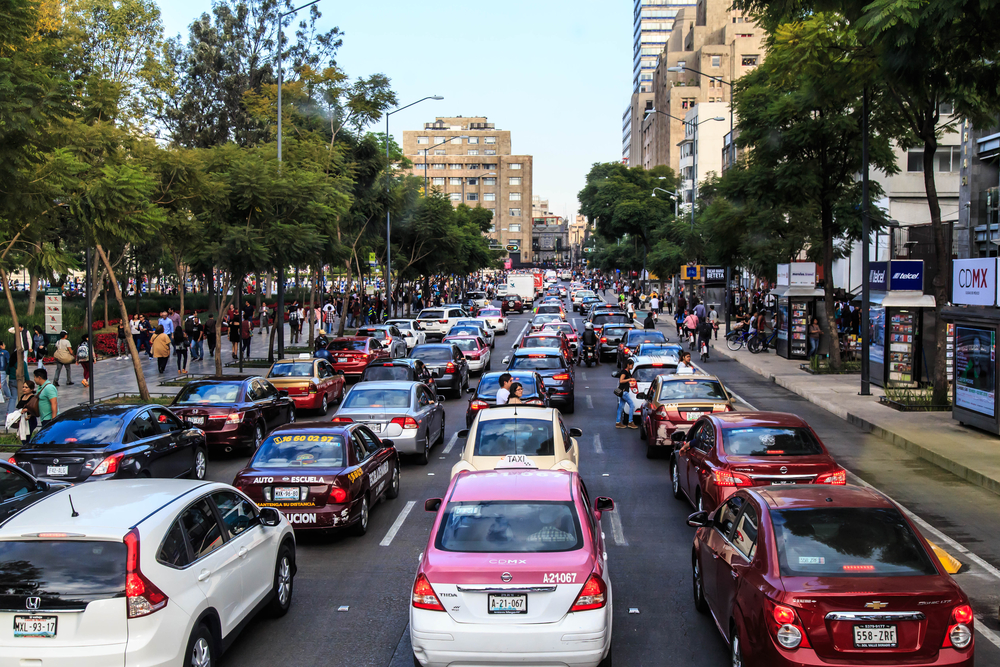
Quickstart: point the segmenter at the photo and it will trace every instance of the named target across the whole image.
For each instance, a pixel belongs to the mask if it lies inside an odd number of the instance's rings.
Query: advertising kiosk
[[[817,311],[816,302],[824,298],[824,291],[816,288],[816,264],[811,261],[778,265],[776,288],[770,292],[776,300],[775,327],[777,331],[776,350],[779,356],[790,359],[807,359],[809,350],[808,339],[808,328]]]
[[[925,309],[935,307],[935,297],[923,293],[924,269],[922,260],[893,260],[888,262],[871,262],[869,277],[870,300],[869,319],[869,342],[870,382],[878,386],[916,387],[923,376],[922,332]]]

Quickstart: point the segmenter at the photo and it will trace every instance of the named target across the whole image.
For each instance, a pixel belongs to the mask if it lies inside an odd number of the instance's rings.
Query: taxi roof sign
[[[525,455],[521,454],[516,455],[506,455],[500,458],[499,462],[494,469],[537,469],[537,464]]]

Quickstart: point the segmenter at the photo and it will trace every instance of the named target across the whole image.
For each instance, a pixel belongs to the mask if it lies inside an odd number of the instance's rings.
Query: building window
[[[496,178],[492,177],[484,177],[483,180],[483,184],[487,186],[495,186],[496,184]]]
[[[445,184],[445,178],[441,177],[436,177],[432,178],[432,185],[437,186],[444,186]]]
[[[509,165],[509,169],[514,170],[521,170],[522,168],[522,164],[520,163],[510,163]]]
[[[479,195],[475,193],[470,193],[468,194],[467,195],[467,201],[478,201],[479,199]]]
[[[510,223],[508,231],[511,233],[520,233],[521,231],[521,225],[518,223]]]
[[[466,164],[466,168],[472,170],[478,170],[480,167],[480,165],[476,163],[471,163],[467,165]]]
[[[443,156],[441,155],[446,155],[446,150],[441,149],[438,149],[434,150],[434,155]]]
[[[509,211],[509,216],[514,217],[520,217],[521,215],[521,209],[519,208],[510,208]]]
[[[512,201],[520,201],[521,199],[521,193],[519,192],[513,192],[509,193],[509,200]]]
[[[757,66],[758,62],[758,55],[743,55],[741,62],[742,66],[746,67],[751,66]]]
[[[474,178],[468,178],[467,181],[468,185],[473,186],[479,185],[478,184],[478,180],[480,179],[472,177]]]
[[[923,157],[924,153],[923,150],[907,150],[907,172],[918,173],[923,172]]]
[[[477,137],[469,137],[467,143],[471,145],[474,145],[479,144],[479,138]]]
[[[420,145],[424,145],[429,144],[429,137],[425,136],[421,137],[417,137],[417,144]]]
[[[496,144],[496,137],[492,137],[489,136],[485,137],[485,144]]]
[[[455,202],[459,202],[463,199],[461,193],[451,193],[450,196],[451,201]]]
[[[422,170],[426,169],[426,164],[422,163],[416,163],[418,164],[414,164],[414,169],[417,170]]]
[[[717,55],[713,55],[712,57],[711,55],[711,66],[714,67],[721,67],[721,56]]]
[[[738,33],[736,36],[739,38],[751,38],[754,36],[753,33]]]
[[[452,185],[458,186],[462,185],[462,178],[460,177],[450,177],[449,180],[449,184]]]
[[[442,163],[432,163],[429,167],[433,170],[441,170],[445,169],[446,165]]]
[[[513,186],[517,185],[521,185],[521,177],[510,177],[509,180],[509,185]]]
[[[467,155],[472,156],[478,156],[479,154],[479,150],[475,149],[470,149],[467,151]]]
[[[496,155],[496,150],[494,149],[486,149],[484,152],[485,155]]]
[[[484,193],[484,201],[495,201],[496,199],[496,194],[494,193]]]
[[[960,161],[961,147],[957,146],[939,147],[937,152],[938,168],[938,172],[958,172],[960,169]]]
[[[427,150],[425,149],[421,149],[419,150],[418,151],[418,156],[426,156],[427,154]]]
[[[697,98],[682,98],[681,103],[681,109],[689,109],[694,107],[697,103]]]
[[[938,107],[939,114],[943,116],[948,115],[952,115],[954,112],[954,105],[950,102],[941,102]]]
[[[448,165],[450,170],[460,170],[465,166],[459,163],[452,163]]]
[[[492,170],[497,168],[497,164],[495,163],[484,163],[482,166],[483,169],[488,170]]]

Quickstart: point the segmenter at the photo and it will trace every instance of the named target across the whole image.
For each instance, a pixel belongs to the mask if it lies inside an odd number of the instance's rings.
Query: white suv
[[[224,647],[230,644],[250,616],[265,608],[278,617],[290,608],[295,570],[295,539],[289,522],[274,508],[260,509],[232,486],[191,480],[134,479],[75,486],[45,497],[0,525],[0,667],[31,665],[83,667],[115,665],[198,666],[216,664]]]
[[[427,338],[436,337],[442,338],[448,335],[452,327],[461,319],[467,319],[471,317],[461,308],[454,305],[447,305],[442,307],[424,309],[420,313],[417,320],[423,328]]]

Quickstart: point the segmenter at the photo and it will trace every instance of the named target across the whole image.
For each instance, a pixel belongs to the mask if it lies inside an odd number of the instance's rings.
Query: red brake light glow
[[[846,485],[846,470],[838,470],[833,472],[822,474],[816,479],[816,483],[820,484],[839,485]]]
[[[454,373],[456,368],[454,363],[452,362],[448,362],[448,363],[445,370],[446,373]]]
[[[972,623],[974,616],[970,605],[962,605],[961,606],[955,607],[952,615],[955,623],[960,623],[967,624]]]
[[[848,572],[871,572],[875,571],[875,566],[868,564],[858,564],[856,565],[843,565],[842,567],[843,571]]]
[[[168,599],[166,595],[144,576],[140,569],[139,547],[140,543],[138,529],[133,529],[122,539],[127,548],[126,593],[128,618],[135,618],[151,614],[166,606]]]
[[[395,424],[400,426],[404,429],[417,429],[419,426],[416,420],[409,416],[404,417],[397,417],[392,419],[390,423]]]
[[[795,623],[796,617],[795,612],[791,608],[779,605],[775,605],[773,612],[774,619],[779,625]]]
[[[714,470],[714,480],[717,486],[722,487],[740,487],[753,486],[753,480],[747,475],[742,473],[725,470]]]
[[[552,379],[554,380],[561,381],[565,381],[570,379],[570,378],[569,374],[565,373],[561,373],[561,374],[554,375]]]
[[[17,465],[17,463],[14,457],[13,456],[9,458],[7,462],[11,465]]]
[[[606,594],[607,590],[606,585],[600,577],[595,574],[591,574],[570,610],[571,612],[602,608],[606,603]]]
[[[117,454],[106,458],[97,466],[91,476],[97,476],[117,473],[123,454]]]
[[[480,400],[473,400],[470,405],[470,409],[474,411],[488,408],[490,406],[487,402]]]
[[[339,504],[344,503],[347,499],[348,495],[346,490],[338,487],[334,487],[331,491],[330,498],[334,503]]]
[[[421,609],[439,611],[446,611],[438,599],[431,586],[423,573],[420,573],[414,583],[412,598],[412,605],[417,608]]]
[[[338,417],[334,416],[331,421],[334,423],[353,423],[353,419],[349,417]]]

